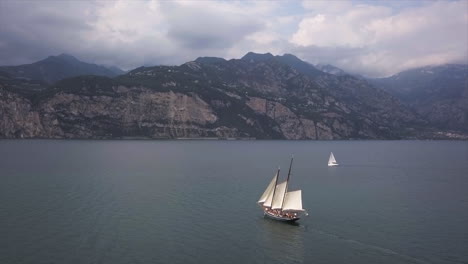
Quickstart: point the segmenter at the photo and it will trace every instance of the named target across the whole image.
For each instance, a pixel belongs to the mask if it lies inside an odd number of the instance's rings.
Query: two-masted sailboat
[[[331,166],[337,166],[338,164],[332,152],[331,152],[328,163],[329,168]]]
[[[265,216],[276,220],[293,222],[300,219],[300,214],[306,212],[302,207],[302,199],[301,190],[292,191],[288,191],[288,185],[291,174],[291,171],[293,160],[292,156],[287,179],[287,180],[278,184],[278,179],[280,175],[280,169],[278,168],[277,172],[264,192],[258,201],[258,204],[262,207]]]

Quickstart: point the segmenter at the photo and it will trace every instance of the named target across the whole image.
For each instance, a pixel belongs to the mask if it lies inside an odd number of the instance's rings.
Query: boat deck
[[[293,222],[299,220],[300,218],[296,216],[291,216],[276,214],[274,214],[268,211],[264,211],[264,214],[265,216],[275,220],[287,222]]]

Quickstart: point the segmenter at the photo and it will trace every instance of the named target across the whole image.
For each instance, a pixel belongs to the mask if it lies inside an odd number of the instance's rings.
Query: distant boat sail
[[[301,190],[292,191],[288,191],[288,183],[290,178],[293,159],[292,157],[291,160],[288,176],[286,181],[278,183],[278,180],[280,173],[279,167],[275,175],[258,201],[258,202],[264,211],[264,215],[275,220],[293,222],[300,219],[299,215],[305,211],[302,207],[302,199]]]
[[[336,161],[336,160],[332,152],[331,152],[328,163],[328,166],[337,166],[338,164]]]

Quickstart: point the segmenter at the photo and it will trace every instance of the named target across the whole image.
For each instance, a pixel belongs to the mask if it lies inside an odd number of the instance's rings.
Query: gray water
[[[0,141],[0,263],[57,263],[350,263],[468,263],[468,142],[446,141],[223,141],[37,141]],[[303,204],[310,214],[294,225],[264,219],[256,202],[273,176],[277,165],[282,167],[282,177],[286,177],[290,153],[296,155],[289,189],[303,189]],[[334,153],[341,166],[330,168],[326,166],[330,150]]]

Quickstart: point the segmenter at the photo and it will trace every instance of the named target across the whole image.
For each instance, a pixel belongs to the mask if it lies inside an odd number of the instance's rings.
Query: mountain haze
[[[446,65],[422,67],[401,72],[388,78],[370,79],[371,83],[397,97],[410,107],[414,109],[422,116],[436,126],[443,128],[447,128],[468,131],[468,65],[464,64],[446,64]]]
[[[316,68],[323,72],[329,73],[335,75],[346,75],[347,73],[343,70],[335,66],[328,64],[318,64],[314,66],[316,67]]]

